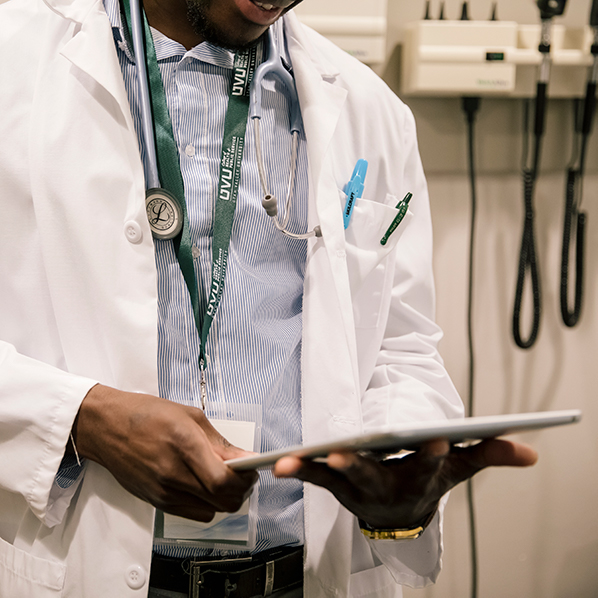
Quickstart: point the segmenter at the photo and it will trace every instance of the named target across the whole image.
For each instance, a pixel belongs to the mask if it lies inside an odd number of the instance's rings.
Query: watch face
[[[146,212],[152,233],[155,238],[164,240],[171,239],[178,235],[182,228],[183,220],[181,207],[175,197],[169,192],[164,189],[159,188],[149,189],[146,193]]]

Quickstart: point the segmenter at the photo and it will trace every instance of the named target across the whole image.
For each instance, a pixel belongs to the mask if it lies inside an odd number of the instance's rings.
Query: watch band
[[[419,538],[433,519],[437,512],[438,505],[434,510],[414,526],[410,528],[374,528],[359,518],[359,524],[362,534],[368,538],[374,540],[413,540]]]

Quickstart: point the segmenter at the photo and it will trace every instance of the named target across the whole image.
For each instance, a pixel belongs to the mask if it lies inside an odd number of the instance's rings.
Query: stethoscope
[[[252,84],[251,93],[249,118],[253,121],[257,163],[260,181],[264,195],[262,204],[267,213],[272,219],[277,229],[292,238],[303,239],[315,236],[321,237],[321,228],[317,225],[313,230],[303,234],[290,233],[287,228],[290,216],[296,176],[296,168],[298,160],[298,143],[302,122],[297,91],[294,78],[277,50],[274,27],[268,28],[267,43],[267,58],[256,70]],[[292,138],[292,142],[287,193],[285,205],[285,214],[281,222],[278,216],[278,203],[276,197],[270,193],[265,173],[261,144],[261,136],[260,123],[262,115],[262,89],[263,81],[269,75],[275,77],[290,92],[290,130]]]
[[[302,122],[297,91],[294,78],[277,50],[275,27],[271,25],[267,34],[267,58],[256,70],[251,88],[250,99],[250,118],[254,125],[256,156],[260,182],[264,196],[262,205],[278,230],[287,236],[298,239],[304,239],[315,236],[321,236],[321,231],[319,226],[304,234],[293,233],[288,230],[297,169],[299,136],[302,126]],[[286,196],[284,217],[279,218],[277,198],[270,192],[265,171],[262,150],[260,123],[262,116],[262,82],[269,76],[275,77],[288,91],[290,98],[290,130],[292,140],[289,177]],[[158,164],[147,70],[145,60],[137,59],[136,66],[138,81],[142,136],[147,158],[146,191],[146,207],[153,237],[164,240],[174,238],[181,232],[183,225],[183,211],[177,199],[168,191],[161,187],[158,171]],[[143,26],[139,1],[134,0],[130,3],[132,39],[135,56],[145,58],[145,47],[143,37]]]

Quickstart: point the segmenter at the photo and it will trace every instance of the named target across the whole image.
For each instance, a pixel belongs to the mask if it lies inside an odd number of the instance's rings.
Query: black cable
[[[587,83],[583,111],[581,118],[577,110],[575,115],[576,131],[576,136],[579,140],[579,156],[576,168],[574,157],[568,170],[565,200],[562,251],[561,255],[560,304],[562,320],[566,326],[573,327],[579,322],[583,302],[585,245],[586,231],[586,213],[580,210],[580,206],[583,192],[583,181],[585,170],[585,162],[588,139],[591,133],[596,103],[596,82],[590,79]],[[569,263],[572,234],[575,225],[575,291],[573,308],[569,308],[569,284],[570,272]],[[598,56],[598,48],[592,47],[593,56]],[[596,0],[593,5],[598,6]]]
[[[579,322],[583,299],[585,236],[586,214],[578,210],[576,199],[577,182],[581,179],[580,171],[570,168],[568,171],[566,193],[561,260],[560,301],[561,314],[564,324],[569,327],[573,327]],[[575,261],[575,291],[573,308],[570,310],[568,293],[570,276],[569,269],[569,259],[572,230],[574,222],[576,223],[575,238],[576,242]]]
[[[467,326],[469,361],[468,390],[467,415],[471,417],[474,413],[475,358],[473,332],[473,307],[475,238],[477,203],[475,155],[475,120],[480,104],[480,97],[463,97],[462,102],[462,108],[466,116],[468,128],[468,168],[471,193],[471,210],[469,256],[467,318]],[[477,598],[478,592],[478,554],[473,484],[471,477],[467,482],[467,496],[469,519],[471,570],[471,598]]]
[[[514,340],[519,347],[525,349],[532,347],[538,336],[541,314],[541,293],[539,269],[536,252],[535,233],[535,218],[533,201],[540,160],[542,139],[544,131],[546,95],[546,83],[538,81],[535,106],[534,125],[534,148],[532,164],[531,168],[527,166],[527,149],[524,150],[523,185],[524,209],[525,213],[518,267],[518,271],[513,314],[512,329]],[[532,287],[532,301],[533,317],[531,331],[527,339],[523,338],[521,331],[521,311],[524,287],[528,276]],[[526,149],[528,142],[528,115],[526,110],[524,132]]]
[[[542,22],[539,50],[542,59],[539,67],[535,103],[534,128],[534,149],[531,168],[528,164],[528,156],[529,138],[527,109],[524,130],[523,181],[523,191],[525,216],[521,242],[516,289],[513,313],[512,330],[515,342],[520,348],[527,349],[533,346],[538,336],[541,314],[541,297],[539,267],[537,259],[534,226],[534,193],[539,170],[542,140],[545,128],[547,93],[551,64],[550,54],[551,50],[552,18],[563,14],[567,0],[537,0]],[[521,309],[525,284],[528,277],[531,283],[533,318],[531,332],[525,340],[521,331]]]

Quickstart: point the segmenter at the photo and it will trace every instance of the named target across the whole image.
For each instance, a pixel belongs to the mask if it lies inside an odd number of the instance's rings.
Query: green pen
[[[393,220],[391,224],[384,235],[380,241],[381,245],[385,245],[390,237],[398,227],[404,218],[408,210],[409,203],[412,197],[412,193],[408,192],[404,198],[395,206],[399,211]]]

